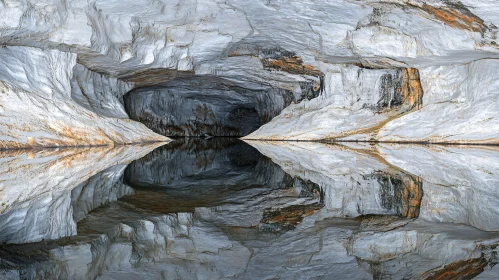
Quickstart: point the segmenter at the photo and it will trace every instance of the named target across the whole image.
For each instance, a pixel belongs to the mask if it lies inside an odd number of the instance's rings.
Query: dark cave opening
[[[197,137],[202,136],[241,137],[250,134],[279,114],[286,107],[293,103],[301,100],[303,96],[296,96],[291,91],[264,85],[237,83],[214,77],[194,76],[174,79],[164,84],[140,87],[128,92],[124,97],[125,109],[131,119],[141,122],[157,133],[171,137]]]

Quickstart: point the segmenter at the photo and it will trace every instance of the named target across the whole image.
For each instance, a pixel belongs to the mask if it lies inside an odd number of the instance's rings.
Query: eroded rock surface
[[[0,121],[1,127],[0,148],[26,148],[68,146],[86,146],[127,144],[141,142],[165,141],[168,139],[154,133],[141,124],[130,120],[123,115],[123,107],[117,107],[113,118],[107,116],[112,112],[103,115],[96,113],[105,109],[89,102],[83,107],[79,105],[84,101],[77,99],[80,103],[75,102],[71,97],[71,79],[76,61],[76,55],[58,50],[45,50],[29,47],[9,47],[0,49]],[[86,84],[81,88],[80,94],[89,94],[87,90],[82,88],[90,85]],[[95,112],[87,109],[96,108]],[[105,106],[113,106],[110,102]],[[104,95],[109,94],[106,89]],[[120,114],[121,119],[115,117]],[[91,82],[85,79],[84,83]]]
[[[494,162],[499,155],[497,149],[484,147],[467,147],[439,146],[431,149],[421,146],[374,146],[353,144],[345,145],[333,145],[300,142],[294,143],[248,141],[258,150],[278,164],[288,173],[314,182],[324,189],[325,195],[324,202],[327,208],[349,218],[367,214],[390,214],[427,221],[466,224],[484,231],[499,231],[494,221],[498,218],[499,199],[494,193],[497,170]]]
[[[164,0],[116,1],[101,0],[43,1],[13,0],[1,4],[0,17],[7,19],[0,22],[0,39],[2,59],[0,79],[6,86],[4,91],[16,96],[3,103],[5,114],[13,117],[1,121],[4,147],[23,147],[57,145],[119,144],[164,139],[128,119],[127,112],[134,112],[132,119],[143,121],[156,132],[175,135],[244,135],[263,125],[248,137],[252,139],[297,140],[349,140],[472,143],[498,143],[495,126],[496,60],[499,56],[497,37],[499,22],[495,5],[489,0],[468,1],[418,0],[250,1],[235,0],[225,1],[208,0],[168,1]],[[216,87],[200,85],[198,90],[179,89],[174,95],[187,94],[184,98],[164,97],[179,80],[192,79],[192,85],[202,78],[221,82]],[[212,112],[217,121],[197,118],[193,110],[195,103],[205,104],[201,111]],[[133,107],[125,111],[123,96],[135,87]],[[297,97],[291,102],[282,102],[283,96],[290,93]],[[170,98],[183,100],[178,107],[171,106]],[[235,84],[237,89],[226,90],[226,84]],[[30,113],[39,116],[40,123],[30,118]],[[26,135],[27,127],[38,135]],[[231,120],[226,113],[236,115],[237,121]],[[59,91],[64,97],[46,93]],[[261,122],[255,121],[254,108]],[[39,60],[41,53],[49,58]]]

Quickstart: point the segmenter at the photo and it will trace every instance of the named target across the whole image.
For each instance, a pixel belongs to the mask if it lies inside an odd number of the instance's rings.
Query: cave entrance
[[[293,93],[282,89],[259,85],[244,86],[240,84],[214,77],[196,76],[172,80],[165,84],[137,88],[131,91],[124,96],[125,109],[131,119],[141,122],[157,133],[171,137],[197,137],[202,136],[239,137],[245,136],[253,132],[276,116],[286,107],[296,100]]]

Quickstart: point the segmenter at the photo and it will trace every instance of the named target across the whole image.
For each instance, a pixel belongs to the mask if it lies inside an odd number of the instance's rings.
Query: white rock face
[[[496,113],[498,106],[496,96],[499,86],[495,73],[499,64],[496,60],[484,59],[464,65],[454,66],[437,66],[420,69],[422,97],[422,104],[418,108],[403,114],[393,114],[368,109],[383,100],[384,86],[382,81],[385,74],[393,70],[370,70],[348,67],[326,75],[326,90],[333,91],[311,101],[288,107],[280,116],[248,137],[248,139],[291,139],[295,140],[306,139],[367,140],[407,142],[458,143],[477,143],[498,144]]]
[[[42,1],[12,0],[0,3],[0,42],[8,63],[0,68],[0,76],[5,84],[46,97],[47,92],[59,91],[67,97],[69,92],[79,109],[65,110],[69,127],[79,131],[89,131],[91,140],[77,140],[75,144],[120,143],[158,140],[157,136],[129,122],[121,97],[135,86],[151,84],[151,80],[133,84],[137,77],[156,76],[154,84],[167,82],[180,73],[222,78],[249,90],[259,84],[306,95],[300,83],[320,83],[321,97],[289,107],[276,119],[251,135],[252,139],[280,139],[309,140],[313,139],[399,141],[498,143],[495,131],[495,59],[499,57],[497,38],[499,22],[494,2],[490,0],[464,1],[417,0],[295,1],[191,0],[183,1],[149,0],[131,1],[75,0],[69,1],[47,0]],[[406,92],[392,80],[399,78],[404,70],[414,74],[402,84],[411,86],[410,101],[415,98],[413,90],[417,87],[418,106],[401,110],[392,104],[374,109],[373,105],[383,100],[390,84],[395,92]],[[28,136],[20,132],[12,133],[4,128],[5,147],[24,146]],[[0,123],[17,128],[27,126],[40,133],[52,133],[22,117],[12,123],[6,120]],[[50,141],[35,140],[38,145],[70,145],[69,141],[53,134]],[[53,54],[58,49],[60,57],[52,57],[56,64],[43,63],[38,52]],[[28,101],[12,99],[4,109],[15,108]],[[81,116],[86,115],[79,106],[98,114],[99,118]],[[150,74],[158,69],[170,70],[172,75]],[[64,106],[57,104],[57,108],[47,107],[46,111],[56,111]],[[98,129],[103,129],[108,136],[98,135]],[[52,64],[54,71],[41,71]],[[73,101],[65,99],[60,101],[72,106]],[[51,73],[52,83],[42,72]],[[49,100],[58,100],[52,93]],[[111,128],[110,122],[121,126]],[[75,67],[75,55],[79,61]],[[404,103],[408,95],[402,95]],[[28,51],[18,51],[23,47]]]
[[[109,117],[116,118],[128,119],[128,115],[125,110],[124,105],[123,96],[133,88],[135,84],[121,81],[116,78],[102,75],[89,70],[81,64],[76,64],[73,69],[73,77],[71,80],[71,95],[72,99],[85,108],[98,114]]]
[[[466,65],[458,66],[444,66],[427,68],[422,70],[422,84],[425,94],[423,98],[423,109],[407,115],[386,124],[379,132],[378,139],[382,141],[415,141],[438,142],[465,142],[499,144],[497,131],[499,127],[496,113],[499,106],[498,100],[499,84],[499,79],[495,74],[499,68],[499,60],[480,60]]]
[[[0,100],[1,107],[0,122],[2,126],[2,133],[0,137],[1,148],[26,148],[42,146],[71,146],[94,145],[110,145],[152,141],[165,141],[166,138],[155,134],[144,126],[128,119],[120,119],[103,116],[86,109],[71,99],[71,85],[70,80],[76,57],[74,54],[53,50],[44,51],[36,48],[26,47],[9,47],[0,49],[0,60],[1,64],[0,79],[1,83],[0,88],[1,93]],[[121,107],[116,106],[107,111],[125,116]],[[97,108],[97,112],[105,109]],[[111,106],[111,102],[106,105]]]
[[[350,135],[365,134],[371,131],[373,127],[388,121],[391,117],[388,113],[379,113],[378,107],[383,107],[379,103],[383,101],[383,95],[388,91],[392,96],[395,92],[395,87],[384,82],[382,77],[390,77],[390,83],[400,75],[397,70],[375,70],[365,69],[355,66],[328,66],[325,78],[325,93],[317,98],[290,106],[268,124],[245,138],[250,139],[268,139],[277,140],[281,139],[296,140],[312,140],[342,137]]]

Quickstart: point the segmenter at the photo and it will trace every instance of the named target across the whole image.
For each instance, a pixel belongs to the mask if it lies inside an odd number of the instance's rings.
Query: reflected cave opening
[[[205,136],[228,137],[241,137],[250,134],[279,114],[286,107],[307,98],[307,94],[297,94],[292,91],[267,85],[239,81],[235,82],[211,76],[192,76],[177,78],[166,83],[146,86],[133,89],[124,96],[125,110],[131,119],[142,123],[155,132],[170,137],[200,137]]]
[[[242,201],[265,200],[265,196],[282,192],[284,196],[302,206],[294,208],[285,203],[279,207],[267,207],[263,209],[267,218],[263,218],[260,224],[261,230],[274,232],[290,230],[302,221],[303,217],[311,215],[324,206],[324,191],[318,184],[288,174],[270,159],[260,153],[257,149],[237,138],[223,137],[202,138],[194,137],[176,139],[166,145],[156,148],[153,152],[129,164],[125,170],[123,179],[126,184],[134,189],[134,195],[124,197],[120,200],[142,209],[159,213],[180,213],[185,212],[194,213],[196,208],[203,207],[216,207],[229,203],[241,206]]]

